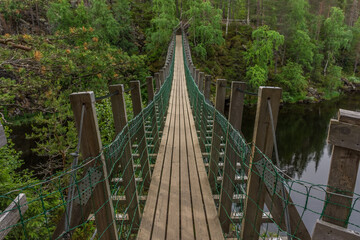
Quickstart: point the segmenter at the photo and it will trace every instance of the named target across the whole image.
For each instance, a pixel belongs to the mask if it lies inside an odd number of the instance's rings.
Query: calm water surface
[[[296,104],[286,105],[281,108],[279,113],[277,129],[277,135],[278,147],[281,164],[281,168],[291,167],[293,170],[290,175],[295,179],[317,184],[327,184],[331,158],[331,145],[327,144],[326,140],[328,132],[329,122],[331,118],[336,118],[339,108],[356,111],[360,111],[360,93],[355,93],[334,100],[313,104]],[[310,198],[307,207],[316,213],[307,210],[302,218],[311,233],[316,221],[323,208],[323,203],[324,195],[322,191],[316,191],[315,189],[310,192],[311,195],[320,199]],[[255,107],[244,109],[243,132],[247,140],[251,140],[255,116]],[[294,202],[304,207],[306,196],[294,192],[292,195]],[[360,226],[360,214],[354,211],[349,221]],[[360,194],[360,173],[358,173],[357,183],[355,192]],[[306,188],[299,185],[294,185],[293,188],[301,192],[306,192]],[[360,211],[360,203],[356,203],[354,207]],[[357,227],[349,225],[349,228],[360,231]]]

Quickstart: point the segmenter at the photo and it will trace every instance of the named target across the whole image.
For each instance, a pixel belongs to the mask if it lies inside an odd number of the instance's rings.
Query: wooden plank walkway
[[[141,224],[138,235],[138,239],[224,239],[223,236],[214,201],[212,197],[210,187],[202,157],[187,92],[183,60],[183,52],[181,36],[176,36],[176,44],[174,76],[170,99],[170,103],[159,151],[152,178],[149,192],[143,215]]]

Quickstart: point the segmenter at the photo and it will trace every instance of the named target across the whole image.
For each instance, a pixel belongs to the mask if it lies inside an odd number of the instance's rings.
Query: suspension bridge
[[[109,95],[96,98],[93,92],[71,93],[70,100],[78,133],[78,144],[71,167],[44,180],[9,192],[0,196],[11,204],[0,215],[0,238],[45,239],[244,239],[360,239],[360,234],[353,230],[360,230],[360,209],[356,207],[360,196],[354,190],[359,163],[360,114],[340,109],[338,120],[331,120],[328,141],[334,145],[328,185],[313,184],[290,178],[279,166],[276,138],[276,126],[282,89],[274,87],[260,87],[258,93],[247,92],[245,83],[233,81],[229,87],[226,80],[220,79],[215,82],[216,96],[211,98],[212,78],[194,67],[186,34],[181,27],[174,31],[169,45],[164,67],[152,77],[145,79],[149,104],[143,109],[140,81],[130,81],[130,88],[125,90],[122,84],[109,86]],[[115,133],[114,140],[108,145],[102,145],[95,105],[99,101],[110,101],[113,115]],[[246,142],[241,133],[241,122],[245,95],[254,95],[258,99],[253,139],[251,143]],[[131,95],[134,118],[128,121],[125,100],[127,93]],[[224,115],[225,98],[230,89],[230,105],[228,119]],[[304,220],[308,214],[318,219],[315,226],[309,226]]]

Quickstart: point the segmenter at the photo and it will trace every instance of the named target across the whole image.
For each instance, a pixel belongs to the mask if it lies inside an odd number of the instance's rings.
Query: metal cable
[[[104,96],[99,97],[95,98],[96,102],[98,102],[104,99],[109,98],[111,97],[119,94],[119,91],[115,91],[114,93],[110,93]]]
[[[72,211],[73,203],[72,198],[74,194],[75,189],[73,185],[74,180],[75,182],[76,176],[76,172],[75,170],[71,176],[70,185],[70,189],[68,197],[68,199],[66,207],[67,218],[65,218],[65,233],[64,238],[69,239],[71,238],[71,234],[69,232],[71,221],[72,215]],[[82,134],[83,126],[85,112],[86,108],[84,103],[82,106],[80,125],[79,131],[78,140],[76,151],[75,153],[71,153],[70,155],[74,157],[74,159],[72,165],[72,169],[75,169],[78,163],[79,152],[81,143],[81,138]]]
[[[124,90],[124,93],[127,93],[134,89],[134,86],[133,88],[129,88]]]
[[[241,92],[242,93],[249,95],[255,96],[259,96],[257,95],[259,94],[250,92],[240,89],[241,88],[237,88],[236,90]]]
[[[276,164],[280,169],[280,162],[278,153],[278,149],[277,145],[275,129],[273,116],[270,99],[268,99],[268,107],[271,123],[274,146],[275,153],[276,159]],[[284,209],[285,221],[288,238],[290,240],[292,240],[291,232],[290,219],[288,209],[288,205],[283,202],[281,203],[285,204]],[[281,182],[282,190],[282,196],[285,202],[286,197],[285,192],[285,190],[286,190],[283,182]]]

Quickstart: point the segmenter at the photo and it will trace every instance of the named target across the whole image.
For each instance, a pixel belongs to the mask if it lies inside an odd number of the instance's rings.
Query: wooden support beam
[[[154,75],[156,87],[156,92],[158,92],[160,90],[161,86],[160,74],[159,73],[155,73]]]
[[[205,78],[204,88],[204,92],[205,100],[208,102],[210,102],[210,96],[211,80],[211,75],[206,75]]]
[[[267,156],[272,156],[273,150],[273,142],[272,131],[269,114],[268,104],[268,100],[270,100],[271,104],[275,127],[276,128],[281,96],[281,88],[265,87],[260,87],[258,94],[257,108],[254,128],[253,141],[254,145],[264,154]],[[250,167],[248,174],[247,195],[248,197],[245,203],[244,213],[244,217],[242,222],[241,239],[253,240],[257,240],[259,237],[261,222],[261,218],[263,211],[266,188],[264,183],[259,176],[258,171],[256,167]],[[256,151],[255,147],[252,148],[252,156],[250,162],[250,166],[259,161],[264,157]]]
[[[346,228],[341,227],[337,225],[333,224],[320,220],[318,220],[315,226],[312,237],[312,240],[360,240],[360,233]]]
[[[26,195],[22,193],[17,196],[5,210],[1,213],[0,214],[0,240],[4,239],[6,236],[23,216],[28,208],[26,196]]]
[[[210,168],[208,175],[210,186],[213,191],[216,189],[216,181],[218,174],[219,150],[220,148],[221,138],[223,134],[221,128],[221,126],[216,122],[218,121],[214,121],[213,129],[212,140],[210,163]],[[226,80],[224,79],[218,79],[216,85],[216,100],[215,107],[220,114],[224,114],[225,101],[226,91]],[[216,119],[217,112],[215,110],[215,113],[213,119]]]
[[[146,79],[147,85],[148,101],[149,104],[152,100],[153,102],[154,96],[154,91],[153,78],[152,76],[148,76]]]
[[[160,77],[161,85],[163,85],[165,81],[165,73],[163,68],[162,68],[159,73],[160,73]]]
[[[0,148],[7,144],[7,141],[4,129],[1,123],[0,124]]]
[[[360,159],[359,145],[360,135],[360,113],[339,109],[338,120],[331,120],[328,137],[328,142],[333,145],[327,192],[324,208],[322,220],[326,222],[346,228],[348,224],[348,219],[352,209],[353,193],[355,188]]]
[[[195,79],[194,79],[197,86],[199,86],[199,76],[200,70],[198,69],[196,69],[195,74]]]
[[[143,153],[139,155],[141,155],[140,163],[143,167],[143,173],[145,176],[144,188],[147,189],[149,188],[151,180],[151,174],[150,163],[148,157],[148,151],[146,143],[145,127],[144,118],[143,120],[141,93],[140,86],[140,82],[138,81],[130,81],[131,93],[131,97],[133,105],[133,109],[134,117],[139,116],[137,115],[141,114],[141,119],[142,123],[136,135],[135,134],[135,138],[138,143],[140,149],[142,149]]]
[[[155,149],[153,150],[157,151],[159,149],[160,141],[158,127],[157,116],[156,111],[156,107],[154,103],[153,106],[153,111],[154,113],[150,116],[151,120],[151,134],[153,138],[153,143],[155,143]],[[153,78],[151,77],[147,77],[147,82],[148,100],[149,105],[150,103],[150,102],[154,100],[154,95]]]
[[[126,133],[125,137],[129,140],[125,142],[124,153],[118,162],[120,163],[120,170],[122,174],[122,177],[125,183],[124,185],[128,187],[125,188],[125,195],[127,200],[126,204],[128,208],[128,212],[130,215],[135,227],[140,225],[140,210],[137,190],[134,171],[134,164],[132,155],[130,134],[127,123],[127,116],[125,100],[124,92],[124,88],[122,84],[109,86],[109,92],[112,93],[117,91],[120,93],[111,97],[111,102],[114,121],[115,129],[115,135],[118,135],[126,126]]]
[[[225,154],[223,176],[223,180],[221,189],[220,200],[220,204],[218,210],[219,217],[222,228],[224,233],[228,233],[230,229],[231,219],[227,216],[230,216],[232,211],[232,205],[233,201],[232,197],[234,192],[234,180],[236,173],[236,162],[242,162],[242,159],[240,157],[241,153],[236,153],[236,145],[243,143],[237,141],[233,139],[232,129],[229,125],[228,130]],[[246,85],[244,82],[237,82],[233,81],[231,85],[231,96],[229,114],[229,122],[233,127],[237,131],[241,132],[241,127],[243,111],[244,101],[244,95],[243,91],[239,91],[238,89],[244,90]],[[245,141],[243,144],[245,145]]]
[[[85,108],[82,131],[81,140],[81,144],[80,148],[82,157],[85,159],[99,156],[102,150],[102,146],[95,107],[95,94],[91,91],[87,92],[74,93],[70,95],[70,100],[78,132],[81,124],[81,116],[83,105]],[[93,212],[97,212],[95,216],[96,220],[96,226],[99,234],[102,234],[103,237],[107,239],[116,239],[118,238],[116,226],[113,221],[115,216],[112,201],[108,201],[111,199],[111,194],[106,163],[103,155],[101,153],[100,157],[101,161],[94,161],[94,164],[101,164],[102,172],[101,176],[102,180],[98,183],[96,185],[90,200],[87,203],[85,209],[92,206],[93,208]],[[80,223],[81,218],[81,214],[77,214],[79,207],[80,213],[82,207],[74,202],[72,216],[72,220],[70,224],[70,229]]]
[[[200,72],[199,75],[199,84],[198,82],[199,91],[203,93],[204,81],[204,72]]]

